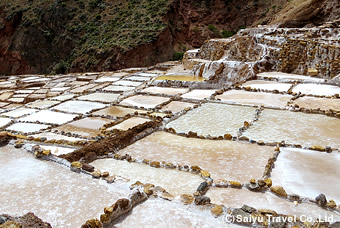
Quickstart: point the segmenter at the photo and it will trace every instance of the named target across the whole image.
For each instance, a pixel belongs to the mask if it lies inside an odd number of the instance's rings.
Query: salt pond
[[[132,106],[136,106],[140,108],[143,107],[149,109],[154,108],[158,105],[160,105],[170,100],[170,98],[155,96],[151,96],[137,95],[125,99],[120,103],[121,105]]]
[[[95,109],[98,109],[106,107],[107,105],[101,103],[85,101],[67,101],[63,103],[54,107],[53,109],[60,110],[65,112],[76,113],[84,114],[88,112],[90,112]]]
[[[332,96],[336,94],[340,94],[340,87],[336,86],[319,84],[298,84],[297,86],[293,88],[292,92],[305,94],[308,95],[327,96]]]
[[[198,89],[200,90],[196,89],[198,90],[193,90],[188,93],[185,94],[181,96],[182,98],[187,99],[202,100],[206,98],[208,98],[213,94],[215,93],[215,90],[208,90]]]
[[[34,133],[47,128],[51,126],[49,125],[44,124],[26,123],[15,123],[6,128],[7,130],[19,132],[26,133]]]
[[[117,101],[117,99],[120,95],[121,94],[105,93],[92,93],[92,94],[81,96],[76,99],[80,100],[95,101],[97,101],[105,103],[111,103]]]
[[[276,90],[280,92],[288,92],[288,91],[291,87],[294,84],[287,83],[283,83],[270,81],[256,80],[251,80],[253,81],[248,81],[242,85],[243,88],[248,87],[253,88],[251,89],[256,89],[272,91]]]
[[[77,117],[77,115],[71,114],[67,114],[53,111],[47,110],[44,110],[40,111],[19,119],[19,121],[24,121],[33,122],[38,121],[42,123],[57,124],[63,124],[72,120],[76,117]]]
[[[119,117],[123,117],[129,114],[134,114],[135,112],[142,113],[147,113],[147,111],[143,110],[135,109],[131,108],[127,108],[119,106],[109,106],[109,107],[99,110],[93,113],[93,115],[99,115],[108,116],[116,118]]]
[[[142,90],[141,92],[153,94],[157,94],[173,96],[181,94],[188,92],[189,89],[183,88],[178,88],[160,87],[153,86]]]
[[[107,129],[108,130],[118,129],[119,130],[125,131],[141,124],[143,124],[152,120],[144,118],[136,117],[132,117],[122,122]]]
[[[301,97],[294,101],[294,106],[295,104],[297,105],[301,108],[310,109],[316,109],[320,108],[322,110],[326,111],[331,109],[336,111],[339,112],[340,112],[340,99],[319,98],[318,98],[305,96],[303,97]]]

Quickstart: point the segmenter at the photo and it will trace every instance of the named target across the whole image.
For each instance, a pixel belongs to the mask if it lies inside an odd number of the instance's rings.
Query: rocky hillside
[[[208,39],[216,37],[229,37],[242,28],[255,26],[261,24],[278,24],[285,27],[301,27],[336,19],[340,16],[340,3],[336,0],[254,0],[248,1],[240,0],[98,0],[13,0],[0,2],[0,74],[46,73],[61,73],[70,72],[115,70],[123,68],[152,65],[158,62],[181,58],[183,52],[191,48],[199,47]]]

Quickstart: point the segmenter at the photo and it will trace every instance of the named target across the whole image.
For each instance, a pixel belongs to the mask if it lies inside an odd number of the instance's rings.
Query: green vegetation
[[[222,36],[223,38],[227,38],[232,36],[236,34],[237,33],[233,31],[229,31],[223,30],[222,32]]]
[[[183,59],[184,53],[185,52],[175,52],[173,56],[173,60],[176,61],[181,61]]]

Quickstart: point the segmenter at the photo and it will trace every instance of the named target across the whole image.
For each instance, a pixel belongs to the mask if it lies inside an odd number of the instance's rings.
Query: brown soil
[[[161,122],[156,120],[157,121],[148,122],[137,126],[127,131],[118,131],[114,133],[109,137],[102,140],[83,147],[69,154],[59,156],[65,159],[69,161],[69,162],[78,161],[82,158],[84,163],[89,163],[95,160],[97,156],[102,156],[108,153],[114,153],[119,150],[133,143],[136,139],[138,137],[146,136],[147,132],[153,129],[157,129],[161,124]]]
[[[20,217],[14,217],[4,214],[6,215],[0,215],[0,217],[4,218],[7,221],[3,224],[0,224],[0,227],[6,227],[6,225],[15,222],[15,224],[19,225],[20,224],[22,228],[46,228],[52,228],[52,226],[48,223],[43,221],[39,218],[33,213],[30,212]]]

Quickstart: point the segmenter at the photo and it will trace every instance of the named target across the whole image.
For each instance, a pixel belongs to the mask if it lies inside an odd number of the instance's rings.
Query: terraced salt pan
[[[274,78],[277,79],[285,81],[295,81],[312,82],[321,83],[325,81],[324,79],[307,76],[302,75],[292,74],[280,72],[265,72],[257,74],[257,76],[262,77]]]
[[[68,147],[56,146],[40,145],[39,146],[44,150],[50,150],[53,155],[57,156],[70,153],[74,151],[74,150],[78,148],[74,148]],[[37,145],[39,144],[30,144],[32,146]]]
[[[34,109],[22,108],[18,108],[18,109],[2,114],[2,115],[10,117],[17,118],[25,115],[34,113],[38,111],[39,110]]]
[[[20,216],[28,212],[32,212],[43,220],[49,223],[54,227],[79,227],[89,219],[98,218],[103,211],[104,207],[112,205],[116,200],[122,197],[126,197],[130,192],[127,185],[115,183],[108,185],[105,181],[94,179],[89,176],[72,172],[66,167],[57,164],[53,162],[38,160],[32,155],[23,150],[19,150],[8,146],[1,148],[0,159],[2,163],[0,175],[1,182],[0,189],[2,193],[0,196],[0,212],[16,216]]]
[[[120,94],[104,93],[93,93],[91,94],[82,96],[77,98],[77,99],[81,100],[96,101],[107,103],[109,103],[116,102],[118,97],[120,96]]]
[[[135,87],[139,86],[143,84],[143,82],[137,82],[125,80],[122,80],[112,83],[112,85],[116,85],[127,86]]]
[[[121,78],[116,76],[112,76],[110,77],[101,77],[94,81],[94,82],[98,83],[109,82],[114,82],[119,80]]]
[[[60,103],[60,101],[43,100],[42,101],[38,101],[27,104],[26,106],[32,108],[41,108],[39,109],[50,108],[52,106],[56,105]]]
[[[153,73],[137,73],[133,75],[135,75],[145,77],[154,77],[158,75],[159,74]]]
[[[50,132],[43,132],[43,133],[32,135],[30,136],[33,136],[35,138],[40,138],[44,137],[48,140],[64,140],[72,142],[83,140],[78,138],[66,136],[65,135],[57,134]]]
[[[16,90],[15,93],[18,94],[27,94],[35,92],[32,90],[26,89],[28,90]]]
[[[293,88],[292,92],[304,94],[308,95],[327,96],[332,96],[336,94],[340,94],[340,87],[336,86],[319,84],[299,84]]]
[[[323,209],[315,204],[309,203],[302,203],[296,206],[291,202],[284,199],[278,197],[270,193],[252,192],[245,189],[225,188],[210,188],[205,195],[211,198],[211,202],[217,204],[222,204],[229,207],[238,208],[242,207],[243,205],[247,205],[253,207],[257,209],[270,209],[276,211],[277,213],[289,215],[296,215],[298,219],[301,216],[313,217],[314,221],[321,216],[321,218],[327,217],[334,216],[334,221],[340,221],[340,215],[336,213]],[[307,217],[301,217],[305,219]]]
[[[107,129],[108,130],[118,129],[119,130],[125,131],[141,124],[143,124],[150,121],[150,119],[148,119],[137,117],[132,117],[122,122]]]
[[[53,100],[63,101],[71,99],[77,95],[74,94],[64,94],[59,96],[51,98],[49,99]]]
[[[204,81],[204,78],[200,77],[195,77],[194,75],[190,76],[192,75],[162,75],[164,76],[160,76],[155,79],[155,80],[159,80],[166,81],[164,80],[175,81]]]
[[[146,112],[148,111],[135,109],[129,108],[127,108],[119,106],[109,106],[109,107],[99,110],[93,113],[93,115],[99,115],[108,116],[116,118],[119,117],[123,117],[129,114],[133,114],[136,112],[140,114],[144,113],[148,113]]]
[[[51,88],[50,91],[53,92],[63,92],[71,88],[69,87],[53,87],[55,88]]]
[[[170,98],[154,96],[152,96],[136,95],[123,100],[120,104],[122,105],[131,106],[136,106],[140,108],[144,107],[145,108],[149,109],[154,108],[158,105],[160,105],[170,100]]]
[[[19,121],[24,121],[33,122],[38,121],[42,123],[57,124],[63,124],[72,120],[79,115],[61,113],[48,110],[43,110],[25,117],[19,119]]]
[[[193,103],[184,102],[178,101],[173,101],[168,104],[164,106],[163,106],[161,110],[162,110],[166,111],[164,110],[171,111],[173,113],[177,113],[182,111],[187,108],[192,108],[196,105]]]
[[[12,120],[10,118],[6,118],[0,117],[0,128],[5,126],[11,122]],[[1,113],[1,109],[0,111]]]
[[[203,169],[208,171],[213,179],[218,179],[223,178],[229,180],[235,180],[245,182],[252,178],[261,179],[269,157],[275,152],[273,147],[262,146],[246,143],[235,142],[224,140],[219,141],[215,140],[204,140],[179,136],[164,132],[156,132],[117,152],[122,155],[129,154],[134,158],[170,162],[175,164],[188,165],[192,166],[197,165]]]
[[[1,94],[0,95],[0,100],[6,100],[10,98],[14,93],[12,92],[5,92]]]
[[[205,90],[199,89],[201,90],[192,90],[192,91],[181,96],[183,98],[187,99],[202,100],[206,98],[208,99],[211,95],[215,93],[215,90]]]
[[[174,96],[188,92],[189,89],[185,88],[177,88],[159,87],[153,86],[142,90],[141,92],[153,94],[157,94],[164,95]]]
[[[219,99],[223,102],[232,104],[253,105],[269,107],[280,108],[285,108],[285,107],[290,99],[291,100],[293,96],[289,95],[274,94],[270,93],[260,92],[251,92],[240,90],[231,90],[227,91],[221,95],[217,95],[215,99]]]
[[[25,133],[34,133],[47,128],[51,126],[49,125],[42,124],[26,123],[15,123],[6,128],[8,130]]]
[[[252,81],[248,81],[242,85],[243,88],[248,87],[252,88],[253,89],[258,89],[272,91],[276,90],[280,92],[288,92],[288,91],[293,84],[287,83],[283,83],[270,81],[258,80],[250,80]]]
[[[127,80],[137,81],[144,82],[145,81],[149,81],[150,79],[151,78],[140,76],[131,76],[123,78]]]
[[[162,187],[166,189],[169,193],[174,195],[187,194],[191,194],[195,192],[197,188],[203,180],[200,176],[185,172],[172,169],[158,168],[151,167],[142,163],[130,163],[124,160],[106,159],[98,159],[91,163],[95,168],[104,171],[108,171],[112,175],[117,175],[128,179],[132,182],[139,181],[143,183],[151,183]]]
[[[172,227],[176,228],[189,227],[204,227],[208,228],[213,227],[226,227],[226,225],[223,221],[221,217],[217,218],[213,217],[209,210],[201,210],[197,207],[194,206],[184,205],[182,203],[174,201],[169,201],[157,198],[151,198],[135,207],[129,215],[115,224],[115,227],[150,227],[152,224],[152,227]],[[234,225],[228,225],[229,228],[238,227],[240,226]]]
[[[97,136],[100,131],[99,130],[104,124],[109,123],[112,121],[110,120],[105,118],[95,117],[90,117],[86,118],[71,122],[65,125],[63,125],[57,128],[56,129],[60,131],[75,133],[84,137],[92,137]]]
[[[60,110],[66,112],[75,113],[86,114],[87,112],[91,112],[92,110],[99,109],[106,107],[108,105],[105,105],[101,103],[85,101],[68,101],[54,107],[53,109]]]
[[[334,148],[340,148],[340,119],[329,117],[324,115],[314,114],[307,114],[299,112],[295,112],[278,110],[274,110],[264,109],[258,121],[246,131],[245,131],[243,135],[256,141],[261,140],[265,142],[280,142],[283,140],[289,144],[299,144],[306,147],[315,145],[330,146]]]
[[[73,93],[83,93],[83,92],[92,88],[96,86],[96,84],[87,84],[89,85],[82,86],[71,90],[70,92]]]
[[[8,100],[8,101],[13,102],[20,103],[24,102],[25,98],[17,98],[13,97],[9,99]]]
[[[325,194],[328,199],[333,199],[336,203],[340,203],[340,192],[338,191],[340,188],[339,178],[340,172],[339,166],[340,162],[340,152],[326,153],[321,153],[317,151],[306,150],[294,148],[280,148],[281,152],[275,164],[275,167],[271,174],[271,178],[276,185],[280,185],[284,187],[288,194],[298,194],[302,196],[311,198],[313,199],[321,193]]]
[[[115,92],[122,92],[131,91],[135,89],[135,87],[125,86],[109,86],[103,89],[104,91]]]
[[[214,136],[223,136],[226,134],[230,134],[233,136],[237,136],[240,128],[244,126],[244,121],[250,122],[254,117],[256,108],[251,107],[231,105],[212,103],[205,103],[200,107],[190,111],[184,115],[166,125],[167,128],[173,128],[179,133],[187,133],[190,131],[195,132],[199,135],[203,135],[205,136],[209,135]]]
[[[293,105],[294,104],[298,105],[300,108],[311,109],[316,109],[320,108],[320,110],[322,110],[326,111],[330,109],[334,110],[338,112],[340,111],[340,99],[319,98],[305,96],[303,97],[301,97],[294,101]]]

